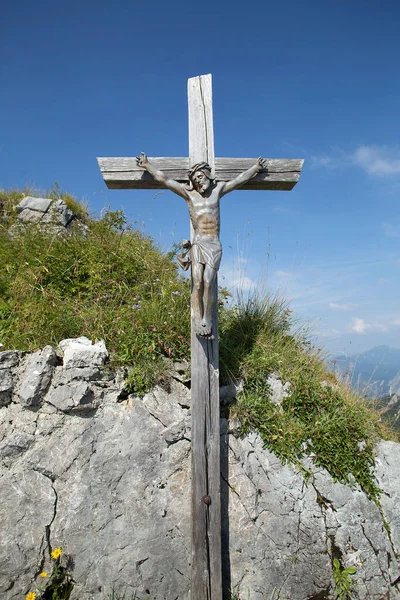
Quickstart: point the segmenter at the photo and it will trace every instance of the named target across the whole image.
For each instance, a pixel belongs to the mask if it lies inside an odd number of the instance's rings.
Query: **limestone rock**
[[[63,355],[63,365],[65,369],[88,367],[96,367],[103,366],[109,355],[103,340],[101,340],[94,344],[86,337],[82,337],[78,338],[64,340],[59,344],[58,349]]]
[[[22,405],[28,407],[38,406],[42,401],[43,397],[49,386],[57,358],[54,349],[50,346],[46,346],[45,348],[29,356],[25,367],[25,371],[21,378],[19,393],[19,398]]]
[[[268,376],[267,380],[270,387],[271,393],[271,402],[277,406],[281,406],[283,400],[290,395],[290,386],[291,386],[290,382],[282,383],[282,381],[273,374]]]
[[[40,198],[28,196],[25,196],[16,207],[17,213],[21,214],[25,210],[35,211],[42,213],[46,213],[52,203],[51,199]]]
[[[27,223],[31,222],[53,227],[56,231],[68,229],[76,218],[75,214],[69,209],[67,205],[62,199],[54,200],[47,198],[40,198],[25,196],[16,207],[17,215],[17,220],[12,229],[18,226],[18,222]]]
[[[0,353],[0,369],[8,369],[17,366],[20,360],[22,353],[18,351],[4,351]]]
[[[38,366],[48,365],[49,390],[39,392],[40,384],[31,385],[31,398],[41,398],[35,406],[14,402],[0,408],[0,521],[1,525],[0,562],[0,595],[3,600],[19,600],[37,585],[33,577],[42,570],[50,571],[49,549],[60,545],[73,558],[75,586],[70,600],[106,600],[113,588],[117,594],[154,600],[190,600],[190,392],[184,384],[172,378],[170,391],[157,387],[142,398],[122,395],[123,382],[109,375],[103,379],[97,353],[87,354],[93,346],[89,340],[63,341],[64,365],[55,367],[54,353],[48,348],[14,364],[10,357],[2,359],[7,373],[13,368],[16,382],[38,381]],[[231,434],[227,419],[221,420],[221,450],[223,541],[223,577],[225,591],[233,590],[237,597],[248,599],[333,600],[335,596],[332,562],[338,556],[343,568],[355,566],[353,598],[359,600],[400,599],[398,557],[400,553],[400,445],[383,441],[377,447],[376,476],[382,490],[382,513],[361,490],[334,482],[327,472],[307,461],[312,477],[308,483],[292,468],[263,447],[262,439],[254,433],[239,438]],[[86,366],[69,366],[68,352],[74,344],[79,346],[73,360]],[[104,347],[99,355],[105,360]]]
[[[0,459],[2,459],[19,454],[27,450],[34,440],[34,436],[21,433],[16,433],[8,437],[0,443]]]
[[[380,440],[378,447],[378,452],[375,467],[375,471],[378,484],[384,491],[382,495],[381,502],[382,510],[388,524],[390,524],[391,536],[394,545],[398,550],[400,546],[400,487],[399,483],[400,479],[400,445],[393,442]]]
[[[14,388],[14,379],[13,375],[15,368],[19,363],[22,353],[17,351],[4,351],[0,353],[0,408],[3,406],[7,406],[11,401]]]
[[[25,597],[24,593],[29,591],[33,573],[32,568],[34,562],[36,563],[35,572],[42,562],[46,549],[46,526],[50,526],[54,517],[56,498],[55,492],[49,479],[33,469],[29,469],[24,472],[7,472],[6,476],[2,478],[0,510],[1,535],[0,554],[0,595],[2,599]],[[23,590],[22,594],[15,591]]]
[[[74,381],[90,381],[103,380],[105,377],[105,375],[99,367],[89,367],[83,367],[71,368],[65,369],[61,367],[56,367],[52,381],[52,383],[55,387],[59,385],[62,385],[70,383]]]
[[[46,400],[58,409],[64,412],[68,412],[74,410],[88,410],[94,407],[92,403],[93,396],[93,392],[86,382],[75,382],[69,384],[61,385],[54,389],[48,395]]]
[[[71,211],[63,200],[60,199],[53,202],[52,203],[49,209],[43,216],[40,223],[52,223],[60,225],[67,228],[71,223],[76,215]]]
[[[190,382],[190,373],[191,369],[190,362],[185,360],[180,360],[182,361],[177,361],[173,362],[173,371],[172,376],[176,379],[184,383]]]
[[[0,369],[0,407],[5,406],[11,402],[13,386],[13,379],[11,374],[9,370],[4,369]]]

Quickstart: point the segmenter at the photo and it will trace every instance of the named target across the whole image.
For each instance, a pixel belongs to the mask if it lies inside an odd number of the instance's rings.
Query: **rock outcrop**
[[[12,229],[14,229],[22,224],[36,223],[37,224],[53,227],[54,230],[61,232],[70,229],[73,223],[77,220],[77,216],[73,212],[62,199],[54,200],[47,198],[42,198],[30,196],[25,196],[16,207],[17,217]]]
[[[106,600],[113,588],[117,593],[160,600],[190,599],[190,392],[179,371],[167,391],[158,387],[141,398],[126,394],[122,381],[104,366],[108,355],[103,343],[93,344],[85,338],[61,342],[57,353],[50,347],[28,355],[9,351],[0,353],[0,597],[5,600],[18,600],[35,587],[40,570],[49,570],[49,550],[60,545],[73,560],[74,600]],[[400,507],[400,445],[381,441],[377,448],[376,478],[383,491],[380,509],[359,489],[335,483],[326,471],[307,463],[313,475],[307,484],[299,473],[264,448],[261,438],[255,433],[239,438],[226,419],[221,420],[224,585],[243,599],[320,600],[334,598],[333,558],[338,558],[343,568],[356,567],[352,597],[361,600],[399,599]]]

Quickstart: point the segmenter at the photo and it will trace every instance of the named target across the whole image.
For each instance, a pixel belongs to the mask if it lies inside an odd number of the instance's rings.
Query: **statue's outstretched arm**
[[[225,183],[222,189],[221,196],[226,194],[239,188],[246,183],[262,170],[266,168],[266,162],[264,158],[259,157],[254,165],[249,169],[240,174],[239,176]]]
[[[181,196],[186,200],[188,199],[188,195],[185,186],[176,181],[172,179],[167,177],[164,172],[160,170],[155,168],[153,164],[149,161],[145,153],[143,151],[141,155],[136,157],[137,165],[141,167],[146,170],[153,176],[155,180],[162,184],[173,192]]]

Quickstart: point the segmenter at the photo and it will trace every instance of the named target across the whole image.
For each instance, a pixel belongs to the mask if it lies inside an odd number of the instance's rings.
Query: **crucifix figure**
[[[299,180],[303,161],[295,159],[214,158],[211,74],[188,79],[189,129],[189,158],[149,158],[143,153],[137,158],[99,158],[98,162],[106,184],[111,189],[169,189],[185,199],[189,210],[191,225],[191,240],[185,243],[185,252],[178,259],[185,269],[192,263],[192,292],[191,301],[192,325],[191,348],[191,412],[192,416],[191,439],[191,511],[192,533],[191,574],[191,600],[222,600],[221,516],[220,481],[220,431],[219,394],[217,274],[222,254],[220,239],[220,198],[232,190],[291,190]]]
[[[180,263],[186,270],[191,263],[193,291],[192,298],[195,325],[195,332],[202,337],[212,337],[212,320],[213,308],[216,300],[214,292],[217,275],[222,255],[222,248],[219,237],[220,231],[220,199],[225,195],[241,187],[261,171],[265,166],[265,161],[260,157],[254,165],[229,181],[217,181],[212,175],[210,165],[204,161],[193,166],[188,173],[189,185],[180,183],[155,167],[148,159],[144,151],[136,158],[138,166],[146,170],[154,179],[165,187],[183,198],[187,203],[194,236],[192,243],[186,240],[182,243],[186,252],[178,257]]]

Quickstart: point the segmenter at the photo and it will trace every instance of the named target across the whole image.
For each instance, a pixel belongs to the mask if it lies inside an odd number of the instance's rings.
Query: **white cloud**
[[[342,304],[330,302],[328,306],[329,306],[329,308],[333,310],[346,311],[352,310],[358,306],[357,304],[349,303],[345,304],[347,303]]]
[[[394,325],[399,326],[400,326],[400,319],[395,319],[394,321]]]
[[[383,177],[396,176],[400,175],[400,149],[397,147],[391,147],[383,145],[361,145],[351,152],[346,152],[340,149],[333,149],[330,154],[320,155],[311,155],[310,160],[311,166],[315,168],[335,169],[339,168],[343,168],[354,165],[362,169],[370,175],[374,176]]]
[[[362,334],[366,332],[367,330],[371,328],[371,325],[367,323],[364,319],[356,317],[352,319],[351,331],[356,332],[354,333]]]
[[[400,151],[386,146],[366,145],[364,146],[359,146],[350,156],[352,162],[371,175],[382,176],[400,175]]]
[[[379,323],[375,323],[371,324],[366,322],[365,319],[356,317],[352,318],[352,322],[350,330],[355,333],[359,334],[363,334],[368,331],[372,331],[387,332],[388,328],[385,324]]]

